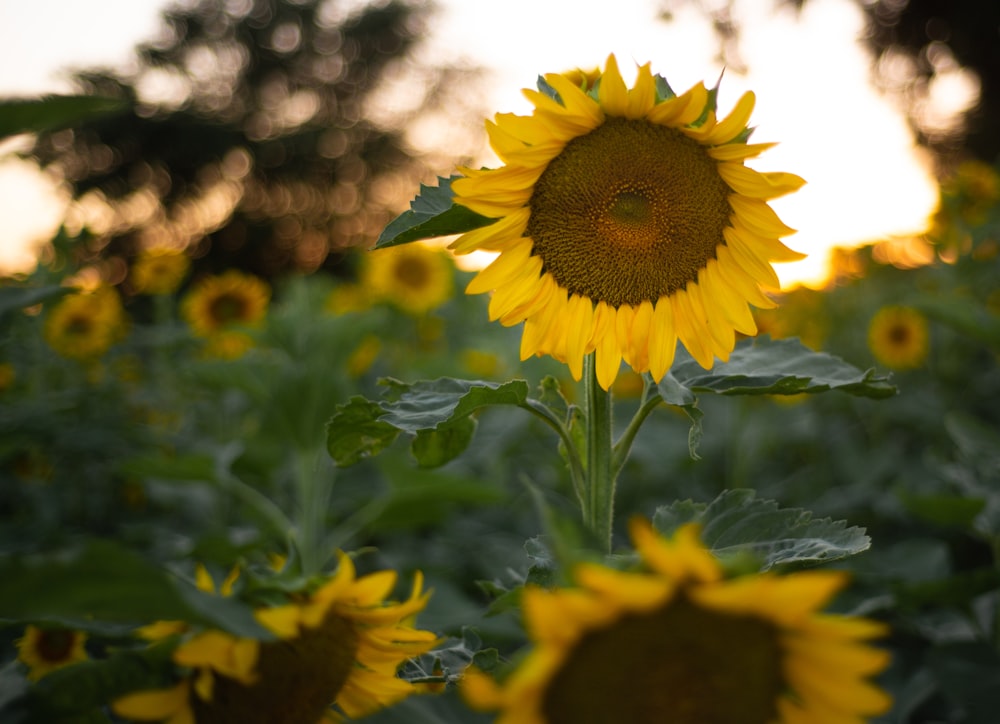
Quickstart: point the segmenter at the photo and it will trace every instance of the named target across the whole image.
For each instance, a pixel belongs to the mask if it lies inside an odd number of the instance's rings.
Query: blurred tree
[[[873,80],[901,100],[919,141],[935,153],[945,172],[958,154],[969,154],[992,164],[1000,158],[1000,136],[994,131],[1000,122],[1000,2],[955,2],[951,0],[854,0],[867,16],[867,28],[864,39],[873,53]],[[693,5],[701,10],[712,24],[720,43],[719,58],[733,72],[745,72],[746,66],[739,53],[741,27],[736,19],[739,0],[660,0],[660,16],[668,20],[675,9],[683,5]],[[967,79],[979,85],[978,103],[965,112],[958,125],[943,124],[926,112],[934,81],[955,73],[965,73]],[[801,10],[810,0],[774,0],[774,7],[791,7]]]
[[[413,188],[420,166],[403,133],[400,117],[426,111],[433,102],[446,103],[465,69],[418,67],[410,56],[433,8],[418,0],[348,3],[335,0],[191,0],[164,11],[161,37],[138,47],[136,67],[128,73],[100,69],[77,72],[75,79],[85,93],[126,100],[128,111],[39,136],[31,154],[44,166],[54,166],[68,181],[75,201],[68,224],[82,227],[91,238],[79,246],[77,264],[101,260],[110,282],[122,279],[126,261],[145,245],[187,245],[193,250],[196,272],[238,267],[269,278],[294,270],[308,271],[336,266],[338,249],[370,243],[398,205],[401,190]],[[374,99],[391,84],[405,88],[394,124],[372,121]]]

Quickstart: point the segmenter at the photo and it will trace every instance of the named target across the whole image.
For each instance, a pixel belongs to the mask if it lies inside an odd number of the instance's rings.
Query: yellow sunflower
[[[765,202],[799,188],[803,179],[788,173],[754,171],[743,164],[773,144],[747,144],[747,123],[756,98],[747,92],[727,118],[717,120],[713,94],[701,84],[676,97],[647,65],[640,66],[634,88],[626,88],[613,55],[600,75],[577,71],[543,76],[551,93],[524,90],[535,107],[531,116],[500,114],[486,127],[493,149],[506,165],[497,169],[460,169],[465,176],[451,183],[455,202],[497,221],[461,236],[450,246],[459,255],[483,249],[500,255],[468,285],[467,293],[492,292],[489,317],[509,326],[524,321],[521,358],[547,354],[567,364],[576,380],[581,378],[583,356],[595,350],[599,384],[608,390],[623,360],[638,372],[649,371],[658,381],[671,366],[678,338],[703,367],[710,368],[715,356],[726,361],[735,344],[735,331],[750,335],[757,331],[747,303],[766,308],[775,305],[761,290],[780,286],[770,262],[801,259],[777,239],[792,232]]]
[[[236,637],[220,631],[202,632],[179,646],[172,657],[191,673],[170,689],[134,692],[112,703],[115,713],[129,720],[162,721],[172,724],[241,724],[255,720],[281,724],[314,724],[330,713],[331,704],[349,717],[359,717],[394,703],[417,691],[413,685],[395,676],[401,663],[432,648],[438,640],[433,633],[413,628],[412,617],[425,606],[430,593],[421,592],[422,578],[418,572],[409,598],[400,604],[384,602],[396,581],[395,571],[384,571],[357,578],[352,561],[342,553],[337,573],[310,595],[286,605],[256,610],[257,620],[276,635],[278,640],[261,642]],[[157,634],[174,633],[177,629],[167,622]]]
[[[865,679],[886,667],[889,654],[868,645],[865,640],[885,634],[881,624],[865,620],[818,613],[845,580],[839,572],[800,572],[782,576],[766,573],[726,579],[718,561],[698,542],[696,525],[681,528],[671,541],[662,538],[644,521],[635,520],[629,530],[648,572],[622,572],[594,564],[580,565],[574,573],[578,588],[557,590],[525,588],[521,606],[534,648],[500,686],[484,673],[469,671],[461,689],[473,708],[501,711],[497,724],[552,724],[594,722],[701,724],[708,722],[738,722],[746,724],[853,724],[887,711],[891,703],[887,695]]]
[[[104,354],[112,345],[123,337],[127,326],[127,319],[117,290],[112,287],[102,286],[92,291],[72,293],[62,298],[49,313],[44,322],[43,335],[52,349],[62,356],[82,361],[94,360]]]
[[[36,681],[51,672],[77,662],[87,660],[88,656],[85,650],[86,635],[81,632],[63,628],[43,627],[28,625],[22,638],[17,639],[18,659],[28,667],[28,679]]]
[[[152,295],[166,295],[174,293],[178,288],[190,269],[190,259],[182,250],[166,247],[154,247],[145,250],[138,256],[130,272],[133,286],[137,292]]]
[[[434,309],[445,303],[452,296],[454,270],[452,261],[446,252],[417,243],[389,248],[365,256],[360,275],[361,286],[372,296],[387,300],[407,312],[419,315]]]
[[[271,290],[263,280],[236,270],[229,270],[221,274],[200,279],[182,301],[182,314],[197,335],[208,337],[219,331],[238,326],[256,326],[261,323],[267,311]]]
[[[927,320],[921,313],[914,309],[901,306],[888,306],[878,311],[869,324],[868,340],[869,346],[876,360],[890,369],[912,369],[921,366],[926,358],[929,350],[929,334]]]

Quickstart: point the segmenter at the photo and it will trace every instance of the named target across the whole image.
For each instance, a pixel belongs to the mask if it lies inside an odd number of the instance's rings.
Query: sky
[[[879,95],[869,86],[870,61],[858,39],[863,27],[863,15],[852,0],[809,0],[803,13],[773,11],[775,0],[735,0],[734,11],[741,28],[740,56],[749,70],[744,74],[725,68],[719,98],[720,114],[727,112],[746,89],[757,93],[754,142],[778,141],[780,145],[748,164],[760,170],[792,171],[808,180],[803,190],[771,203],[787,223],[798,230],[785,244],[809,255],[805,261],[778,267],[783,283],[821,283],[832,246],[851,246],[889,236],[908,236],[922,231],[936,201],[936,186],[899,109],[891,99]],[[657,19],[657,0],[438,0],[442,8],[421,51],[424,60],[466,61],[489,70],[487,101],[496,112],[531,112],[519,89],[533,85],[538,73],[602,65],[609,53],[615,53],[628,82],[636,65],[648,62],[680,92],[703,79],[710,87],[724,70],[717,57],[718,43],[707,20],[689,2],[667,22]],[[66,66],[127,65],[133,44],[154,36],[163,0],[34,0],[30,3],[0,0],[0,98],[70,90],[60,74]],[[48,236],[65,204],[43,178],[0,148],[0,266],[28,258],[24,242]]]

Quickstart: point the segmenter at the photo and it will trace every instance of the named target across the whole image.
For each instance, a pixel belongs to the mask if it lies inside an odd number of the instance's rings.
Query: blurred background
[[[966,153],[991,162],[998,151],[989,120],[996,118],[997,10],[986,5],[925,0],[628,0],[612,4],[586,0],[567,13],[562,2],[510,2],[213,1],[109,0],[93,6],[59,0],[0,6],[0,97],[82,92],[125,98],[133,105],[128,113],[37,139],[20,138],[0,146],[0,269],[29,269],[40,247],[64,220],[71,231],[86,228],[101,240],[99,254],[107,260],[168,237],[216,267],[235,265],[269,277],[292,268],[334,267],[344,246],[368,246],[389,215],[405,209],[416,183],[447,174],[456,160],[491,164],[481,121],[496,111],[528,111],[518,89],[532,86],[537,73],[600,65],[611,51],[627,65],[649,61],[679,89],[724,75],[719,104],[725,110],[748,88],[757,92],[756,141],[781,141],[757,167],[793,171],[810,181],[805,190],[774,205],[798,234],[789,243],[810,258],[779,270],[784,284],[822,285],[830,278],[830,248],[908,237],[924,232],[937,201],[936,181]]]

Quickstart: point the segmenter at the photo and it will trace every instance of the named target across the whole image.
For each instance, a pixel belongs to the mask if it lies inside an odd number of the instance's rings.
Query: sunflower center
[[[902,324],[892,325],[889,331],[888,337],[891,344],[900,347],[906,346],[910,341],[911,334],[910,329],[908,326]]]
[[[430,274],[426,264],[417,259],[409,258],[400,259],[394,267],[394,276],[397,281],[404,286],[414,289],[422,289],[427,285]]]
[[[700,608],[679,598],[657,612],[626,617],[610,627],[589,633],[568,653],[567,662],[557,671],[544,695],[541,708],[548,724],[576,724],[616,721],[638,724],[733,724],[765,724],[777,718],[777,701],[785,686],[781,673],[781,653],[776,628],[761,619],[726,615]]]
[[[60,663],[67,661],[73,648],[77,635],[71,630],[51,629],[40,632],[36,647],[36,652],[40,659],[49,664]]]
[[[350,621],[331,613],[316,629],[306,629],[298,638],[261,643],[258,663],[259,681],[249,686],[220,675],[216,675],[211,702],[205,702],[193,694],[191,700],[197,724],[244,724],[258,721],[273,724],[316,724],[336,698],[352,672],[359,643],[358,633]]]
[[[91,316],[83,315],[77,315],[70,318],[67,322],[65,330],[68,336],[87,336],[93,331],[94,325],[94,321]]]
[[[209,308],[209,314],[211,318],[217,325],[222,326],[243,320],[246,316],[246,300],[237,295],[231,294],[222,294],[212,301]]]
[[[542,258],[545,270],[567,291],[618,306],[653,302],[686,286],[715,254],[732,211],[727,200],[731,190],[718,174],[716,162],[707,155],[703,146],[672,128],[647,121],[611,117],[590,133],[573,139],[548,165],[535,186],[529,203],[531,210],[526,233],[533,241],[533,252]]]

